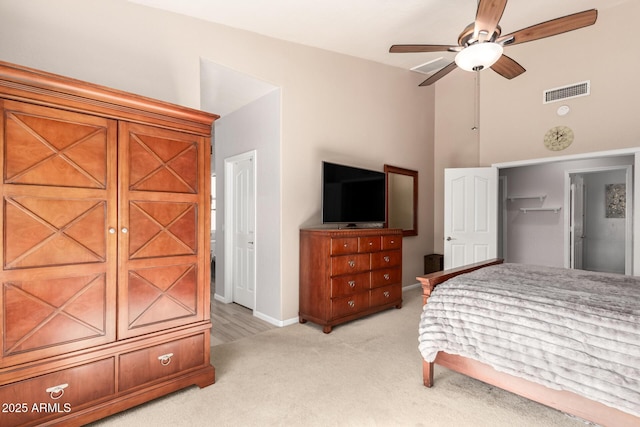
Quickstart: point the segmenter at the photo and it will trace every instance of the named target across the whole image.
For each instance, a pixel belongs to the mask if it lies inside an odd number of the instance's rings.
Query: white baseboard
[[[420,287],[421,287],[421,285],[420,283],[417,283],[410,285],[402,288],[403,292]]]
[[[297,318],[298,317],[284,320],[278,320],[276,319],[254,310],[253,315],[258,318],[271,324],[278,327],[283,327],[298,323],[299,319]]]
[[[284,320],[279,320],[271,317],[263,313],[253,310],[253,316],[254,316],[275,326],[280,327],[290,326],[299,322],[299,318],[297,317]],[[403,287],[402,290],[404,292],[420,287],[420,283],[416,283],[411,285]],[[214,297],[215,299],[224,303],[228,303],[232,302],[221,296],[215,293]]]
[[[232,301],[218,294],[214,294],[214,299],[223,303],[228,304],[226,303],[231,303]]]

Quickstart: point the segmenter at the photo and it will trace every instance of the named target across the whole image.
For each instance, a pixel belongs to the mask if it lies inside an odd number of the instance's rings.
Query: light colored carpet
[[[311,324],[299,324],[271,330],[233,342],[212,347],[212,362],[216,369],[216,384],[203,389],[192,387],[95,423],[95,426],[324,426],[474,426],[508,427],[521,426],[585,426],[584,422],[549,408],[442,368],[436,367],[435,384],[430,390],[422,385],[421,358],[417,349],[417,330],[421,306],[420,288],[405,291],[403,309],[393,309],[336,327],[331,334],[324,334],[318,326]]]

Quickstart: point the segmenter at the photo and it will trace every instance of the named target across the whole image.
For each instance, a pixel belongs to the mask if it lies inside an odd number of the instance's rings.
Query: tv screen
[[[322,175],[322,223],[345,223],[349,224],[368,223],[385,223],[385,173],[381,172],[326,162],[323,162]]]

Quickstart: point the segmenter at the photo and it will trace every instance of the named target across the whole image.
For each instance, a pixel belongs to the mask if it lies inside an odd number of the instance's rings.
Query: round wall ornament
[[[547,131],[544,137],[544,144],[548,150],[557,151],[563,150],[573,143],[574,137],[573,131],[569,127],[565,126],[555,126]]]

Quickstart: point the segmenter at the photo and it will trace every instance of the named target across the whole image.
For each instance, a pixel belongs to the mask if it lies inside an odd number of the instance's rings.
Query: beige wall
[[[480,122],[479,142],[476,153],[466,155],[475,145],[464,124],[451,120],[457,108],[461,108],[465,117],[470,114],[468,110],[473,92],[472,77],[462,76],[462,71],[456,70],[436,85],[436,137],[435,154],[436,162],[434,244],[435,250],[442,250],[443,206],[442,184],[439,180],[445,167],[486,166],[496,163],[640,146],[640,122],[638,118],[640,91],[636,76],[640,67],[640,53],[634,43],[637,20],[640,15],[640,1],[629,0],[610,7],[603,1],[596,24],[590,27],[549,38],[505,48],[505,53],[520,63],[528,71],[513,80],[507,80],[488,70],[481,73]],[[591,80],[591,96],[542,105],[543,90],[579,82]],[[548,129],[557,125],[566,125],[574,129],[575,139],[570,147],[559,153],[548,151],[543,144],[543,136]],[[561,117],[555,113],[559,105],[567,105],[572,109],[567,116]]]
[[[421,195],[419,205],[419,236],[405,239],[404,284],[415,283],[414,277],[422,273],[422,256],[432,251],[433,237],[433,147],[434,93],[432,88],[420,89],[421,76],[405,70],[272,39],[144,7],[121,0],[0,0],[0,59],[192,107],[199,107],[200,80],[199,69],[201,57],[281,87],[282,92],[281,191],[282,198],[280,202],[282,278],[280,304],[274,317],[284,320],[296,318],[298,309],[298,231],[301,226],[314,225],[320,221],[320,160],[336,161],[381,170],[385,163],[419,171]]]

